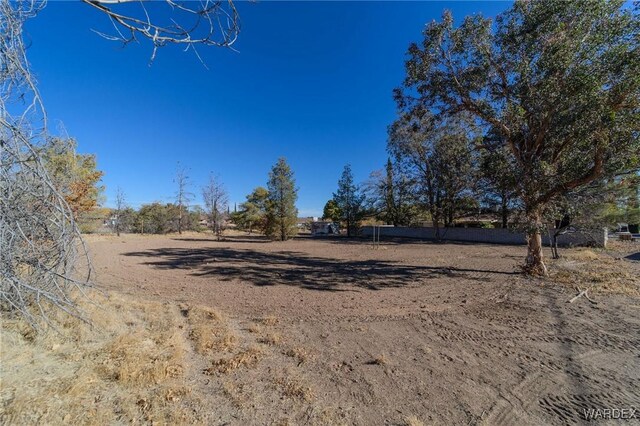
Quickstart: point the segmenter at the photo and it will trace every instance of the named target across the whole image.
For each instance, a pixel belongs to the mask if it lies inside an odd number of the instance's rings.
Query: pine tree
[[[333,194],[333,198],[337,204],[340,212],[342,221],[346,223],[347,235],[351,236],[355,235],[360,222],[364,215],[364,208],[365,196],[354,183],[351,167],[348,163],[344,168],[342,175],[338,183],[338,188],[337,192]]]
[[[270,238],[283,241],[288,239],[297,234],[297,229],[296,224],[298,211],[295,206],[297,198],[297,190],[293,176],[293,172],[287,163],[285,158],[280,158],[269,173],[267,208],[267,222],[266,233]]]

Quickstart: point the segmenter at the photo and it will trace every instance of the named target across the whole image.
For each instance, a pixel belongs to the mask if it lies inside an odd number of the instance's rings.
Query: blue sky
[[[382,168],[386,160],[386,130],[396,114],[391,90],[403,81],[405,52],[410,42],[420,40],[423,27],[429,21],[440,18],[444,8],[452,10],[457,20],[476,12],[490,17],[511,6],[506,2],[238,2],[242,23],[240,38],[234,46],[239,52],[211,47],[198,49],[208,69],[192,54],[173,46],[161,49],[150,67],[151,46],[146,43],[123,45],[99,37],[90,29],[109,30],[105,17],[78,1],[50,1],[45,9],[27,24],[27,35],[31,43],[28,54],[48,112],[51,127],[61,119],[68,134],[78,139],[79,152],[96,154],[106,188],[106,207],[111,205],[117,186],[122,188],[132,206],[155,201],[172,202],[175,191],[173,179],[178,161],[189,169],[196,204],[200,202],[200,189],[211,172],[220,176],[228,189],[232,207],[255,187],[266,184],[268,171],[281,155],[287,158],[295,174],[300,196],[297,203],[301,216],[320,215],[325,202],[330,198],[345,164],[350,162],[357,182],[365,181],[371,171]]]

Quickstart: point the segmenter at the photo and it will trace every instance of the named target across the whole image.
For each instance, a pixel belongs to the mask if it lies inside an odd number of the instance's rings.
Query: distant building
[[[311,230],[311,225],[312,223],[317,221],[319,219],[316,217],[298,217],[297,220],[296,224],[299,229]]]
[[[333,235],[339,235],[340,233],[339,224],[335,222],[319,221],[315,221],[311,223],[311,232],[312,236]]]

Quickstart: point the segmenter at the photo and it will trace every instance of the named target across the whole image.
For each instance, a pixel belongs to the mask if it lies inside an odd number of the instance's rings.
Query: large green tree
[[[338,184],[337,192],[332,195],[339,209],[341,221],[345,223],[348,236],[354,236],[358,229],[359,225],[365,214],[365,195],[362,193],[354,182],[351,166],[346,164]]]
[[[509,218],[512,212],[517,206],[517,174],[515,165],[509,151],[498,134],[490,131],[485,137],[484,143],[480,152],[478,176],[479,183],[476,187],[476,191],[484,205],[498,208],[502,228],[508,228]]]
[[[451,13],[446,12],[441,21],[427,24],[422,44],[413,44],[409,47],[405,83],[395,93],[401,115],[411,115],[426,110],[437,115],[445,115],[462,111],[472,114],[479,124],[496,129],[500,134],[511,159],[517,167],[517,193],[524,207],[528,246],[525,269],[532,273],[546,273],[541,242],[544,209],[553,201],[567,192],[585,185],[603,176],[638,167],[640,115],[640,63],[638,6],[632,7],[622,1],[541,0],[537,1],[518,1],[493,22],[479,15],[469,16],[456,28]]]
[[[269,178],[267,187],[268,191],[267,208],[267,217],[266,233],[270,238],[283,241],[288,239],[297,234],[297,208],[294,206],[297,199],[297,191],[292,171],[285,158],[280,158],[269,173]]]
[[[248,231],[250,234],[254,229],[258,229],[261,232],[266,232],[267,204],[269,193],[267,189],[263,187],[257,187],[252,192],[252,193],[246,196],[246,201],[240,205],[240,210],[231,214],[231,219],[236,226],[240,229]]]
[[[328,220],[335,221],[339,221],[341,216],[341,212],[339,206],[333,198],[328,200],[323,209],[323,219]]]
[[[422,113],[404,114],[390,127],[388,149],[398,160],[403,162],[417,183],[415,191],[420,201],[426,208],[431,216],[436,238],[440,238],[442,225],[451,226],[460,213],[466,211],[467,199],[471,191],[474,172],[474,163],[471,146],[473,133],[468,122],[460,117],[456,117],[449,121],[440,121],[423,109]]]

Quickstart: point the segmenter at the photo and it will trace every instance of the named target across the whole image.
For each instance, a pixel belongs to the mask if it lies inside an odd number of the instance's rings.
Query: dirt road
[[[224,311],[245,343],[263,345],[275,354],[288,354],[293,363],[281,361],[279,355],[262,360],[253,368],[232,373],[233,389],[229,390],[229,378],[205,376],[198,365],[193,369],[193,386],[210,387],[210,393],[222,395],[216,404],[205,402],[212,424],[291,423],[401,424],[413,416],[427,424],[583,424],[584,409],[640,407],[640,299],[619,295],[600,295],[596,306],[583,298],[572,304],[566,302],[575,294],[570,288],[526,278],[517,273],[526,248],[509,246],[387,242],[375,251],[365,241],[299,239],[275,244],[257,237],[239,236],[220,242],[205,237],[125,236],[89,238],[98,282],[107,289],[140,298],[155,299],[184,305],[203,304]],[[301,398],[276,397],[267,384],[279,383]],[[625,261],[624,265],[639,274],[638,264]]]

